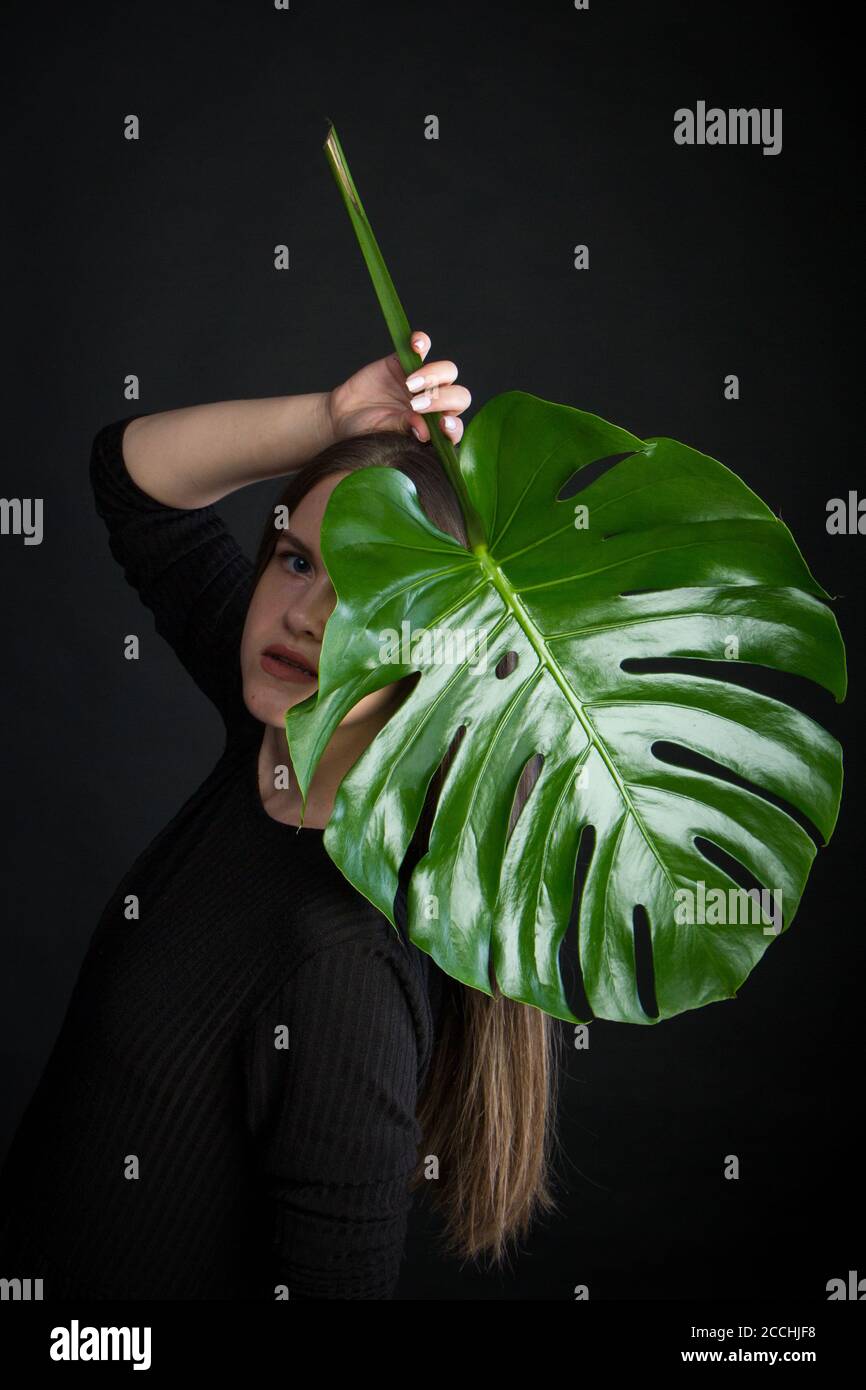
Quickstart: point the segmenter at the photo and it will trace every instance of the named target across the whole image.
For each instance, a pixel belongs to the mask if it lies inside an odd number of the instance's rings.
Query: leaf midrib
[[[553,657],[543,636],[530,618],[520,597],[485,546],[479,544],[474,551],[483,572],[499,593],[507,607],[528,638],[539,658],[559,687],[581,724],[588,739],[598,751],[624,803],[657,863],[672,893],[676,891],[674,881],[628,791],[628,785],[620,775],[613,760],[593,723],[586,714],[582,703],[574,693],[560,665]]]

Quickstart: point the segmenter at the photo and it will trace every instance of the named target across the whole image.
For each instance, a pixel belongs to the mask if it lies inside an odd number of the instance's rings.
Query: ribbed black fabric
[[[258,759],[264,728],[242,704],[239,651],[253,568],[212,507],[186,510],[164,506],[136,487],[122,461],[123,419],[101,429],[94,441],[90,472],[98,511],[108,526],[110,549],[194,680],[220,710],[226,726],[225,749],[209,776],[119,882],[91,939],[49,1062],[18,1128],[0,1179],[0,1277],[43,1277],[45,1298],[274,1299],[276,1286],[287,1285],[289,1298],[387,1299],[396,1288],[409,1204],[408,1183],[421,1137],[415,1114],[418,1091],[430,1060],[444,978],[432,960],[406,939],[404,891],[398,898],[399,933],[340,873],[323,848],[323,830],[292,828],[269,817],[258,794]]]

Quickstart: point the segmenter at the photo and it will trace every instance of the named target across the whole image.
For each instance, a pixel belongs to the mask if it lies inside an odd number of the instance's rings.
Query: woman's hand
[[[430,438],[430,423],[424,418],[425,414],[442,412],[437,425],[455,445],[463,435],[463,424],[458,417],[472,401],[467,388],[453,384],[459,371],[453,361],[443,360],[424,365],[407,378],[395,352],[364,367],[328,394],[326,403],[335,440],[386,428],[406,433],[411,429],[419,440],[426,443]],[[411,334],[411,345],[423,360],[430,350],[431,340],[423,331]]]

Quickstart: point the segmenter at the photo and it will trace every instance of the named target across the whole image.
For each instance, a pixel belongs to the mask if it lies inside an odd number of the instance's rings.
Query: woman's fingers
[[[452,383],[457,379],[458,369],[452,360],[441,360],[423,364],[423,369],[417,369],[408,376],[405,383],[409,391],[413,393]],[[412,337],[413,348],[424,358],[431,345],[430,336],[418,331]]]
[[[422,331],[418,331],[411,335],[411,344],[413,349],[423,360],[426,356],[430,349],[431,341],[428,335]]]
[[[438,427],[445,436],[454,444],[459,443],[464,431],[463,423],[456,414],[442,414],[438,421]],[[408,424],[416,438],[422,443],[427,443],[430,438],[430,422],[425,421],[422,414],[410,413],[407,417]]]
[[[465,387],[454,385],[458,372],[456,364],[448,359],[429,363],[410,374],[405,383],[411,394],[410,405],[419,415],[424,412],[442,412],[439,419],[439,428],[455,443],[459,442],[464,430],[463,424],[458,417],[471,403],[471,395]],[[412,347],[424,360],[432,344],[428,334],[418,330],[412,336]],[[429,432],[417,418],[410,417],[411,427],[418,438],[426,442]]]
[[[462,437],[464,428],[457,415],[449,414],[445,414],[439,417],[439,427],[448,438],[454,443],[458,443]]]
[[[444,360],[427,364],[411,373],[406,379],[407,388],[413,392],[433,386],[439,386],[454,382],[458,374],[458,369],[455,363],[449,360]]]
[[[466,410],[471,402],[471,394],[465,387],[458,385],[425,387],[418,395],[412,396],[409,403],[412,409],[419,412],[428,411],[434,412],[443,411],[459,414]]]

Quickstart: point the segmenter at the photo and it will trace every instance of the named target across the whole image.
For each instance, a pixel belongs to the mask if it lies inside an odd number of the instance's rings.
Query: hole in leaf
[[[620,596],[626,598],[634,596],[640,596],[651,593],[670,592],[670,588],[662,587],[659,588],[653,587],[621,591]]]
[[[698,850],[707,861],[727,874],[738,886],[749,892],[761,892],[769,889],[769,885],[763,883],[742,863],[714,842],[700,836],[694,836],[693,842]]]
[[[661,657],[657,658],[625,658],[618,664],[624,672],[638,674],[683,674],[721,681],[771,697],[800,710],[821,724],[827,724],[829,716],[836,703],[831,692],[807,677],[780,671],[747,661],[711,660],[696,658]]]
[[[563,992],[569,1009],[575,1017],[588,1020],[594,1017],[585,990],[579,954],[579,914],[586,881],[595,848],[596,838],[595,827],[586,824],[582,830],[577,847],[572,904],[569,922],[559,947],[558,960],[563,986]]]
[[[518,662],[518,655],[516,651],[512,650],[503,655],[500,659],[495,668],[495,675],[500,679],[509,675],[516,669]]]
[[[639,904],[633,908],[632,919],[636,984],[639,1001],[647,1017],[657,1018],[659,1011],[655,993],[653,952],[648,914],[644,906]]]
[[[537,752],[529,758],[522,771],[517,783],[513,800],[506,840],[506,844],[509,842],[517,823],[536,784],[545,760],[543,753]]]
[[[403,859],[398,875],[398,885],[393,907],[397,923],[403,931],[407,922],[408,888],[413,870],[428,851],[430,832],[444,784],[461,742],[466,732],[466,726],[462,724],[453,737],[445,754],[430,778],[418,822]]]
[[[458,729],[453,737],[446,754],[446,759],[453,759],[466,733],[466,725],[461,725]],[[443,763],[446,761],[443,758]]]
[[[818,848],[824,845],[823,836],[811,820],[794,805],[758,784],[747,779],[720,763],[684,746],[660,740],[651,744],[651,752],[659,761],[717,778],[752,793],[786,813],[812,838]]]
[[[576,470],[563,485],[556,495],[556,500],[564,501],[584,490],[623,460],[632,456],[636,451],[631,451],[595,460]]]

